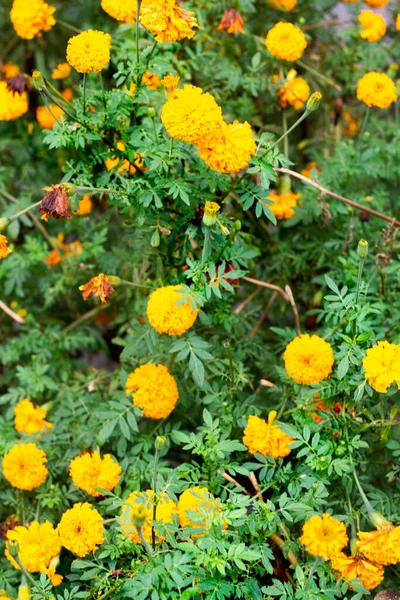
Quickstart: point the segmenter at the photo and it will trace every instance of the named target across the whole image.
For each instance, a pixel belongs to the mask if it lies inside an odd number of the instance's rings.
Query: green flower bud
[[[113,287],[116,287],[120,285],[121,283],[121,279],[119,276],[107,275],[106,276],[107,278],[110,283]]]
[[[140,504],[134,504],[132,507],[131,512],[131,516],[133,524],[138,528],[141,528],[145,522],[148,515],[148,512],[145,506]]]
[[[166,441],[167,441],[165,436],[157,436],[155,442],[155,449],[158,451],[162,450],[166,443]]]
[[[19,544],[17,540],[10,540],[8,543],[7,548],[11,556],[15,558],[16,557],[18,556],[19,552]]]
[[[358,253],[359,258],[365,258],[368,254],[368,243],[366,240],[362,239],[359,242],[357,250],[357,255]]]
[[[310,97],[307,102],[306,107],[306,109],[310,112],[316,111],[318,109],[322,99],[322,94],[319,92],[314,92]]]
[[[156,115],[156,109],[155,111],[154,107],[149,107],[147,111],[148,116],[152,118],[154,118]]]
[[[32,74],[32,80],[33,86],[36,90],[40,91],[44,89],[45,87],[45,83],[42,75],[40,71],[36,70],[34,70]]]
[[[236,231],[240,231],[242,226],[241,222],[240,220],[236,220],[233,225],[233,226]]]
[[[66,182],[61,184],[65,191],[68,197],[69,197],[75,194],[77,189],[75,185],[71,183]]]
[[[2,217],[4,218],[0,218],[0,233],[6,230],[10,223],[10,221],[8,218]]]

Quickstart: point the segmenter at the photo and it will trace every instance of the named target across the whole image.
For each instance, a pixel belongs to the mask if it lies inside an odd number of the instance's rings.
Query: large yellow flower
[[[15,444],[8,453],[4,455],[2,462],[3,472],[4,476],[11,485],[19,489],[29,491],[35,489],[41,485],[46,479],[48,472],[46,465],[47,459],[45,452],[37,447],[34,443],[29,443],[25,444]]]
[[[120,525],[124,535],[128,537],[134,542],[142,543],[134,523],[139,506],[141,519],[145,518],[142,528],[142,532],[146,541],[151,543],[152,539],[152,531],[154,500],[154,491],[150,489],[144,492],[134,491],[129,495],[121,512],[121,521]],[[173,523],[173,516],[177,510],[177,504],[169,497],[167,493],[162,492],[159,497],[156,507],[156,517],[155,522],[162,522],[164,526]],[[160,542],[165,538],[161,536],[156,536],[156,541]]]
[[[397,93],[395,85],[392,79],[384,73],[373,72],[369,72],[360,79],[357,84],[357,98],[369,106],[375,106],[382,109],[388,108],[391,104],[397,100]]]
[[[110,56],[111,36],[107,33],[100,31],[90,29],[70,38],[68,42],[67,51],[66,55],[68,63],[80,73],[99,72],[104,69],[107,64],[110,60]]]
[[[375,42],[380,40],[384,36],[386,32],[386,24],[385,20],[382,15],[376,14],[369,10],[364,10],[358,15],[358,20],[364,29],[360,32],[360,36],[364,39],[366,39],[371,42]]]
[[[5,258],[13,251],[7,246],[8,242],[8,241],[7,237],[1,234],[0,235],[0,260]]]
[[[34,406],[32,402],[26,398],[19,402],[14,409],[15,421],[15,428],[18,432],[30,434],[42,431],[47,433],[53,425],[50,422],[46,421],[47,411],[39,406]]]
[[[137,0],[101,0],[101,6],[103,10],[113,18],[121,22],[130,23],[134,23],[136,19]]]
[[[150,363],[137,367],[128,377],[126,384],[126,393],[132,394],[134,405],[141,409],[146,417],[153,419],[159,419],[168,417],[175,407],[179,397],[178,388],[175,379],[164,365],[157,365]]]
[[[285,81],[281,85],[277,91],[280,107],[285,108],[289,105],[298,110],[302,108],[307,101],[310,95],[310,88],[307,82],[301,77],[297,77],[297,72],[292,68],[288,73]],[[279,76],[276,76],[275,80],[279,80]]]
[[[291,11],[296,6],[297,2],[297,0],[269,0],[270,5],[274,8],[283,11]]]
[[[78,503],[64,513],[58,526],[58,532],[63,546],[81,558],[94,551],[104,542],[103,520],[99,512],[88,503]]]
[[[298,383],[305,384],[318,383],[328,377],[332,371],[334,360],[334,356],[330,344],[320,337],[316,335],[302,334],[290,342],[287,346],[283,356],[287,373],[292,379]]]
[[[400,560],[400,526],[395,526],[387,521],[387,524],[372,532],[358,532],[359,541],[357,545],[359,552],[369,560],[377,564],[386,566],[397,564]]]
[[[180,7],[175,0],[143,0],[141,7],[139,20],[144,27],[156,36],[156,41],[161,42],[172,42],[181,40],[186,38],[191,39],[195,34],[194,28],[198,27],[198,23],[193,13]]]
[[[219,127],[222,122],[222,111],[211,94],[207,93],[203,93],[201,88],[191,85],[186,85],[181,89],[177,89],[168,96],[167,102],[163,105],[161,113],[161,119],[170,136],[191,143],[196,143],[202,138],[215,132]]]
[[[66,113],[57,105],[52,103],[48,107],[44,106],[39,106],[36,110],[36,117],[39,124],[43,129],[51,130],[57,122],[59,122],[61,116]]]
[[[253,415],[249,416],[247,424],[244,431],[243,442],[248,448],[250,453],[254,454],[258,453],[264,456],[271,456],[276,459],[287,456],[291,452],[289,445],[295,440],[280,429],[274,422],[277,415],[277,411],[270,411],[268,418],[268,424],[265,420]]]
[[[354,579],[360,579],[362,584],[366,589],[371,590],[377,587],[384,580],[384,570],[382,566],[373,563],[367,560],[357,553],[353,556],[348,556],[341,552],[336,555],[332,556],[331,560],[333,569],[339,573],[345,580],[350,581]]]
[[[149,298],[146,312],[149,322],[159,334],[165,333],[169,335],[181,335],[191,328],[196,320],[199,309],[193,309],[188,299],[182,302],[185,296],[179,292],[184,289],[181,285],[167,286],[161,287],[152,292]]]
[[[295,213],[294,208],[297,206],[299,198],[302,198],[300,193],[297,194],[291,191],[287,192],[280,192],[273,190],[267,197],[268,200],[272,201],[272,205],[271,203],[266,204],[278,220],[285,220],[291,218]]]
[[[327,559],[331,558],[343,549],[347,545],[348,541],[345,525],[327,513],[323,513],[322,516],[316,515],[310,518],[303,526],[303,531],[302,535],[298,540],[306,546],[307,551],[311,554]]]
[[[56,9],[42,0],[14,0],[10,14],[11,21],[18,36],[24,39],[32,39],[36,36],[41,37],[43,32],[49,31],[56,22],[53,16]]]
[[[28,98],[26,92],[24,92],[20,95],[17,93],[15,94],[7,88],[7,83],[4,81],[0,81],[0,121],[10,121],[18,118],[28,111]]]
[[[209,528],[209,522],[212,522],[217,514],[222,511],[219,500],[215,499],[206,487],[195,486],[185,490],[181,495],[178,502],[178,514],[181,527],[189,527],[199,529],[206,533]],[[194,534],[195,538],[202,534]],[[228,525],[224,523],[224,529]]]
[[[392,344],[386,341],[379,341],[376,345],[368,349],[362,363],[365,371],[365,375],[372,388],[378,392],[385,393],[390,385],[395,382],[400,386],[400,345]]]
[[[219,128],[209,135],[201,138],[198,143],[199,152],[201,157],[209,167],[216,171],[226,173],[232,173],[240,171],[248,166],[251,156],[255,154],[256,150],[256,145],[252,133],[252,129],[248,122],[240,123],[235,120],[233,124],[227,124],[222,121]]]
[[[51,562],[61,551],[61,541],[57,532],[49,521],[45,521],[42,525],[34,520],[28,527],[22,526],[18,526],[7,532],[7,538],[5,554],[8,559],[16,569],[21,569],[9,552],[8,548],[10,540],[18,542],[19,548],[18,556],[26,570],[32,573],[41,572],[46,572]]]
[[[291,23],[284,22],[280,22],[273,26],[269,31],[265,40],[266,47],[272,55],[281,60],[290,61],[298,60],[303,54],[307,46],[307,41],[303,31]]]
[[[101,492],[97,491],[96,488],[102,488],[111,491],[119,482],[122,469],[112,458],[108,453],[102,458],[97,450],[92,453],[86,453],[73,459],[70,464],[70,474],[74,484],[79,488],[85,491],[89,494],[96,497],[100,496]]]

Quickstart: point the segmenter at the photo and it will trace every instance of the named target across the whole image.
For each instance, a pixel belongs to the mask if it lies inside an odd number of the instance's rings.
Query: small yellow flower
[[[292,68],[288,73],[286,79],[277,91],[280,106],[285,109],[289,105],[297,110],[301,109],[310,97],[310,88],[307,82],[301,77],[297,77],[297,72]],[[279,80],[279,76],[276,76],[274,81]]]
[[[34,406],[32,402],[26,398],[18,403],[14,409],[15,421],[15,427],[16,431],[30,435],[34,433],[43,431],[45,433],[49,431],[52,426],[50,422],[46,421],[47,412],[48,411],[38,406]]]
[[[250,453],[254,454],[258,453],[264,456],[268,455],[275,459],[282,458],[290,454],[291,450],[289,446],[295,440],[283,432],[274,422],[277,415],[277,411],[270,411],[268,418],[268,424],[265,420],[253,415],[249,416],[247,425],[244,431],[243,442],[248,448]]]
[[[146,313],[150,323],[158,333],[171,335],[181,335],[191,328],[196,320],[199,310],[192,308],[189,299],[183,302],[181,301],[186,297],[179,292],[184,288],[180,285],[175,286],[164,286],[153,291],[149,298]]]
[[[41,37],[43,32],[47,32],[52,28],[56,21],[53,15],[56,9],[42,0],[14,0],[10,14],[11,21],[18,36],[24,39],[32,39],[36,36]]]
[[[287,192],[279,192],[274,190],[267,196],[267,200],[272,201],[272,204],[268,203],[267,206],[272,212],[278,220],[285,220],[290,218],[296,214],[294,208],[298,205],[298,201],[301,197],[301,193]]]
[[[272,55],[279,59],[287,61],[292,61],[300,59],[304,52],[307,46],[307,41],[303,31],[291,23],[283,22],[279,22],[273,27],[269,31],[265,40],[266,47]]]
[[[358,17],[358,20],[364,29],[360,32],[360,36],[364,39],[366,39],[370,42],[374,42],[378,41],[385,35],[386,31],[386,24],[385,20],[382,15],[376,14],[369,10],[363,10]]]
[[[60,522],[58,526],[58,532],[63,546],[81,558],[94,551],[104,542],[103,520],[99,512],[88,503],[77,503],[63,514]]]
[[[332,349],[329,343],[322,338],[316,335],[302,334],[294,339],[287,345],[283,356],[286,370],[289,376],[298,383],[308,385],[312,383],[318,383],[325,379],[331,374],[334,362],[334,357]]]
[[[150,363],[137,367],[128,377],[126,384],[126,393],[132,395],[134,405],[141,409],[146,417],[153,419],[159,419],[168,417],[175,407],[179,397],[178,388],[175,379],[164,365],[157,365]]]
[[[376,345],[368,349],[362,363],[365,371],[365,375],[372,388],[378,392],[385,393],[390,385],[395,381],[400,388],[400,345],[392,344],[386,341],[379,341]]]
[[[13,446],[9,452],[5,454],[2,460],[3,474],[9,483],[14,487],[23,490],[31,491],[42,485],[46,479],[48,474],[48,470],[46,466],[47,460],[45,452],[37,447],[34,443],[29,443],[25,444],[17,444]]]
[[[198,28],[198,23],[193,13],[180,7],[175,0],[143,0],[141,5],[140,16],[139,18],[142,25],[157,37],[154,38],[159,42],[170,42],[179,41],[186,38],[191,39],[195,34],[194,28]]]
[[[357,84],[357,98],[369,106],[375,106],[382,109],[388,108],[391,104],[397,100],[397,93],[395,85],[392,79],[384,73],[373,72],[369,72],[360,79]]]
[[[8,242],[8,241],[7,237],[1,234],[0,235],[0,260],[5,258],[13,251],[7,246]]]
[[[217,214],[220,210],[221,206],[215,202],[206,201],[204,208],[203,222],[206,226],[211,227],[216,223],[217,219]]]
[[[95,451],[91,453],[88,452],[72,460],[70,464],[70,475],[74,484],[79,488],[85,491],[92,496],[97,497],[102,493],[95,489],[100,488],[111,491],[118,485],[122,469],[112,458],[110,454],[106,454],[101,458],[99,452]]]
[[[133,542],[142,543],[138,533],[136,525],[141,526],[143,535],[148,544],[152,542],[152,531],[154,498],[154,491],[150,489],[143,492],[134,491],[129,495],[121,512],[121,521],[120,525],[124,535],[130,538]],[[173,516],[177,510],[177,505],[165,492],[161,492],[156,507],[156,522],[160,522],[165,526],[173,523]],[[156,536],[156,540],[159,544],[164,538],[162,536]]]
[[[110,60],[111,35],[100,31],[89,29],[69,39],[67,49],[67,61],[77,72],[82,73],[98,72],[102,71]]]
[[[107,153],[114,157],[105,159],[104,163],[108,171],[112,170],[117,167],[117,172],[123,175],[127,174],[131,175],[135,173],[137,169],[135,167],[139,169],[143,170],[144,163],[144,159],[143,155],[134,154],[135,160],[133,164],[128,161],[130,160],[113,155],[113,150],[109,149]],[[122,153],[125,152],[125,144],[119,140],[116,145],[118,151]]]
[[[51,76],[54,79],[63,79],[68,78],[71,72],[71,66],[67,63],[61,63],[57,65],[57,67],[53,69]]]
[[[52,103],[49,107],[45,106],[41,106],[37,107],[36,112],[36,117],[39,124],[43,129],[49,130],[53,129],[55,124],[60,121],[60,117],[65,114],[63,110],[57,105]]]
[[[170,73],[164,77],[161,81],[161,83],[163,86],[167,94],[169,94],[173,92],[177,87],[179,83],[180,77],[176,76],[171,73]]]
[[[78,209],[74,212],[74,214],[79,216],[83,216],[87,215],[91,213],[93,207],[93,203],[91,199],[91,194],[85,194],[79,201],[79,205]]]
[[[310,518],[303,526],[303,533],[299,540],[306,548],[309,553],[326,559],[332,558],[346,546],[348,542],[348,538],[344,524],[325,512],[322,516],[316,515]]]
[[[20,72],[19,66],[11,62],[5,62],[7,63],[3,64],[0,70],[4,75],[5,79],[10,79],[15,76]]]
[[[21,95],[15,94],[7,88],[7,82],[3,81],[0,81],[0,121],[9,121],[14,120],[20,117],[28,111],[28,97],[25,91]]]

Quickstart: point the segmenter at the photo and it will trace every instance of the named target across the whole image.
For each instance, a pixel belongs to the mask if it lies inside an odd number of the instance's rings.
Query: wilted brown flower
[[[52,185],[49,192],[47,187],[43,189],[48,192],[42,200],[40,205],[39,212],[44,215],[41,218],[47,222],[49,217],[70,219],[72,218],[68,211],[69,207],[69,201],[66,187],[62,184]]]
[[[25,90],[26,81],[24,76],[20,74],[18,74],[11,78],[7,81],[7,89],[14,94],[17,93],[21,96]]]
[[[106,303],[106,299],[116,290],[112,286],[108,277],[101,273],[97,276],[91,279],[85,284],[79,287],[79,290],[81,290],[83,299],[86,300],[91,296],[95,297],[99,297],[102,303]]]
[[[7,539],[7,535],[8,531],[15,529],[21,522],[19,517],[15,514],[12,514],[5,519],[5,521],[0,524],[0,539],[4,539],[3,540]]]
[[[243,19],[241,15],[237,10],[233,9],[227,9],[224,14],[218,27],[219,31],[225,30],[229,33],[239,33],[245,34],[244,23]]]

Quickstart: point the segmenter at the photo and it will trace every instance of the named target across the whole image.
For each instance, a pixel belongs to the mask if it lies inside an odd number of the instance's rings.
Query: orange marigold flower
[[[286,347],[283,357],[286,370],[289,376],[298,383],[307,385],[313,383],[318,383],[327,378],[331,374],[334,361],[332,346],[322,338],[316,335],[302,334],[290,342]]]
[[[370,7],[375,8],[381,8],[387,5],[389,1],[390,0],[365,0],[365,1]]]
[[[9,89],[6,81],[0,81],[0,121],[9,121],[17,119],[28,111],[28,98],[26,92],[24,92],[20,95],[15,93]]]
[[[318,164],[318,163],[314,161],[311,161],[307,163],[305,168],[301,170],[301,174],[310,179],[314,178],[313,177],[313,170],[316,174],[321,173],[321,169]]]
[[[3,475],[12,486],[22,490],[30,491],[40,486],[46,479],[48,474],[48,470],[46,466],[47,460],[45,452],[37,447],[34,443],[28,443],[26,444],[17,444],[13,446],[9,452],[5,454],[2,460]]]
[[[21,433],[26,433],[30,435],[34,433],[44,431],[42,432],[47,433],[53,425],[50,422],[46,421],[47,411],[39,406],[34,406],[32,402],[26,398],[19,402],[14,409],[15,421],[15,430]]]
[[[194,534],[193,537],[199,537],[208,531],[215,518],[221,510],[220,502],[212,496],[206,487],[196,486],[185,490],[181,495],[178,502],[178,514],[181,527],[192,527],[202,532]],[[227,524],[224,522],[223,526],[227,529]]]
[[[391,384],[395,381],[400,388],[400,345],[392,344],[386,341],[379,341],[376,345],[368,349],[362,363],[365,371],[365,375],[372,388],[378,392],[385,393]]]
[[[144,415],[151,419],[159,419],[168,417],[175,407],[179,397],[178,389],[175,378],[170,374],[168,368],[161,364],[157,365],[150,363],[137,367],[128,377],[126,384],[126,394],[132,394],[133,404],[142,410]]]
[[[59,184],[55,185],[51,185],[50,191],[46,194],[42,200],[38,211],[44,216],[41,218],[47,222],[49,217],[56,218],[63,218],[70,219],[72,218],[68,211],[69,211],[69,207],[68,190],[64,184]]]
[[[63,243],[64,238],[64,234],[58,234],[58,241],[59,249],[53,249],[50,253],[45,259],[45,261],[50,268],[54,267],[58,264],[63,264],[66,257],[75,257],[84,251],[81,242],[78,240],[76,240],[67,244]]]
[[[256,153],[256,145],[253,138],[251,126],[248,122],[241,123],[235,120],[233,124],[226,124],[223,120],[218,129],[209,135],[201,138],[198,143],[199,152],[201,157],[208,166],[214,170],[224,173],[231,173],[238,172],[247,167],[251,158]]]
[[[339,573],[345,580],[350,581],[354,579],[359,579],[364,587],[369,590],[376,588],[384,579],[384,570],[382,566],[373,563],[367,560],[357,553],[353,556],[348,556],[341,552],[336,555],[332,556],[331,560],[333,569]]]
[[[104,542],[103,520],[98,511],[87,503],[77,503],[63,514],[60,522],[58,526],[59,535],[63,546],[81,558],[94,551]]]
[[[72,88],[65,88],[61,93],[64,98],[69,101],[71,101],[73,98],[73,92]]]
[[[285,81],[277,91],[280,106],[285,109],[289,105],[297,110],[301,109],[310,97],[310,88],[307,82],[301,77],[297,77],[297,72],[292,68],[288,73]],[[275,76],[279,79],[279,76]]]
[[[217,30],[221,31],[226,30],[229,34],[233,34],[240,33],[245,34],[244,23],[243,18],[239,11],[232,9],[226,9]]]
[[[195,34],[194,28],[199,27],[193,12],[184,9],[179,6],[175,0],[143,0],[141,7],[139,20],[144,27],[156,36],[156,41],[161,42],[170,42],[179,41],[186,38],[191,39]]]
[[[85,284],[80,286],[79,288],[82,292],[82,296],[85,301],[90,297],[99,297],[102,304],[106,303],[108,297],[115,292],[115,291],[106,275],[100,273],[99,275],[91,279]]]
[[[147,71],[143,74],[142,81],[146,86],[148,90],[154,90],[158,89],[161,85],[161,81],[157,73],[152,74],[149,70],[145,70]]]
[[[268,207],[276,217],[279,220],[285,220],[291,218],[295,213],[294,208],[297,206],[299,198],[302,198],[300,193],[297,194],[291,191],[285,192],[271,191],[271,193],[267,196],[267,200],[271,200],[272,204],[267,204]]]
[[[68,62],[77,72],[82,73],[98,72],[102,71],[110,60],[111,35],[100,31],[89,29],[69,39],[68,43],[66,56]]]
[[[0,260],[5,258],[13,251],[7,246],[8,242],[8,241],[7,237],[1,234],[0,235]]]
[[[346,124],[346,125],[343,130],[343,135],[348,136],[354,136],[357,134],[358,130],[358,126],[357,122],[348,110],[343,113],[343,118]]]
[[[309,553],[326,559],[332,558],[346,546],[349,540],[346,531],[345,525],[327,513],[323,513],[322,516],[316,515],[310,518],[303,526],[303,532],[299,540],[306,548]]]
[[[374,42],[378,41],[385,35],[386,31],[386,24],[385,20],[382,15],[376,14],[369,10],[364,10],[358,15],[358,20],[364,29],[360,32],[360,36],[364,39],[366,39],[370,42]]]
[[[183,291],[183,286],[179,285],[173,286],[164,286],[153,291],[149,298],[146,311],[147,316],[150,323],[159,334],[165,333],[169,335],[181,335],[191,328],[196,320],[199,310],[192,307],[189,298],[180,292]]]
[[[56,21],[53,15],[56,9],[42,0],[14,0],[10,14],[11,21],[18,36],[24,39],[32,39],[36,36],[41,37],[43,32],[47,32],[52,28]]]
[[[291,11],[296,6],[297,2],[297,0],[269,0],[269,2],[273,8],[275,8],[282,11]]]
[[[384,566],[397,564],[400,560],[400,526],[396,526],[391,523],[387,522],[375,531],[369,532],[358,532],[359,541],[357,545],[359,552],[367,559],[379,565],[384,565]]]
[[[391,104],[397,100],[397,93],[395,85],[392,79],[384,73],[373,72],[369,72],[360,79],[357,84],[357,98],[369,106],[375,106],[382,109],[388,108]]]
[[[284,433],[274,421],[277,415],[277,411],[270,411],[268,418],[268,424],[265,420],[253,415],[249,416],[247,424],[244,431],[243,442],[248,448],[250,453],[254,454],[258,453],[264,456],[268,455],[276,459],[282,458],[290,454],[291,450],[289,447],[294,440],[293,438]]]
[[[11,62],[5,62],[7,63],[3,64],[0,70],[4,75],[5,79],[10,79],[15,76],[20,72],[19,66]]]
[[[87,215],[91,213],[93,207],[93,203],[91,199],[91,194],[85,194],[79,201],[79,205],[78,209],[74,212],[74,214],[79,216],[83,216]]]
[[[291,61],[300,59],[304,52],[307,46],[307,41],[303,31],[291,23],[284,22],[280,22],[273,26],[269,31],[266,37],[265,42],[267,48],[272,55],[279,59],[287,61]]]
[[[52,103],[49,107],[45,106],[39,106],[36,111],[36,117],[39,124],[43,129],[50,130],[54,127],[55,124],[59,122],[61,116],[66,113],[57,105]]]
[[[148,543],[152,542],[152,524],[159,522],[166,526],[173,523],[173,516],[177,510],[177,504],[164,492],[160,492],[156,508],[156,518],[153,522],[154,495],[154,491],[150,489],[144,492],[134,491],[128,497],[121,511],[120,526],[124,535],[128,537],[135,543],[142,543],[135,524],[136,519],[145,520],[142,526],[142,532],[145,539]],[[156,540],[159,544],[165,537],[156,534]]]
[[[176,76],[171,73],[170,73],[164,77],[161,81],[161,83],[163,86],[167,94],[169,94],[173,92],[177,87],[179,83],[180,77]]]
[[[51,76],[54,79],[63,79],[68,78],[71,72],[71,66],[67,63],[61,63],[57,65],[57,67],[53,69]]]
[[[101,6],[104,11],[113,18],[120,22],[127,23],[131,24],[135,22],[137,13],[137,0],[101,0]]]
[[[97,491],[96,488],[102,488],[110,491],[114,489],[119,482],[122,469],[112,458],[110,454],[105,455],[101,458],[99,452],[95,451],[91,453],[88,452],[73,459],[70,464],[70,475],[75,485],[89,494],[95,497],[101,496],[101,492]]]

